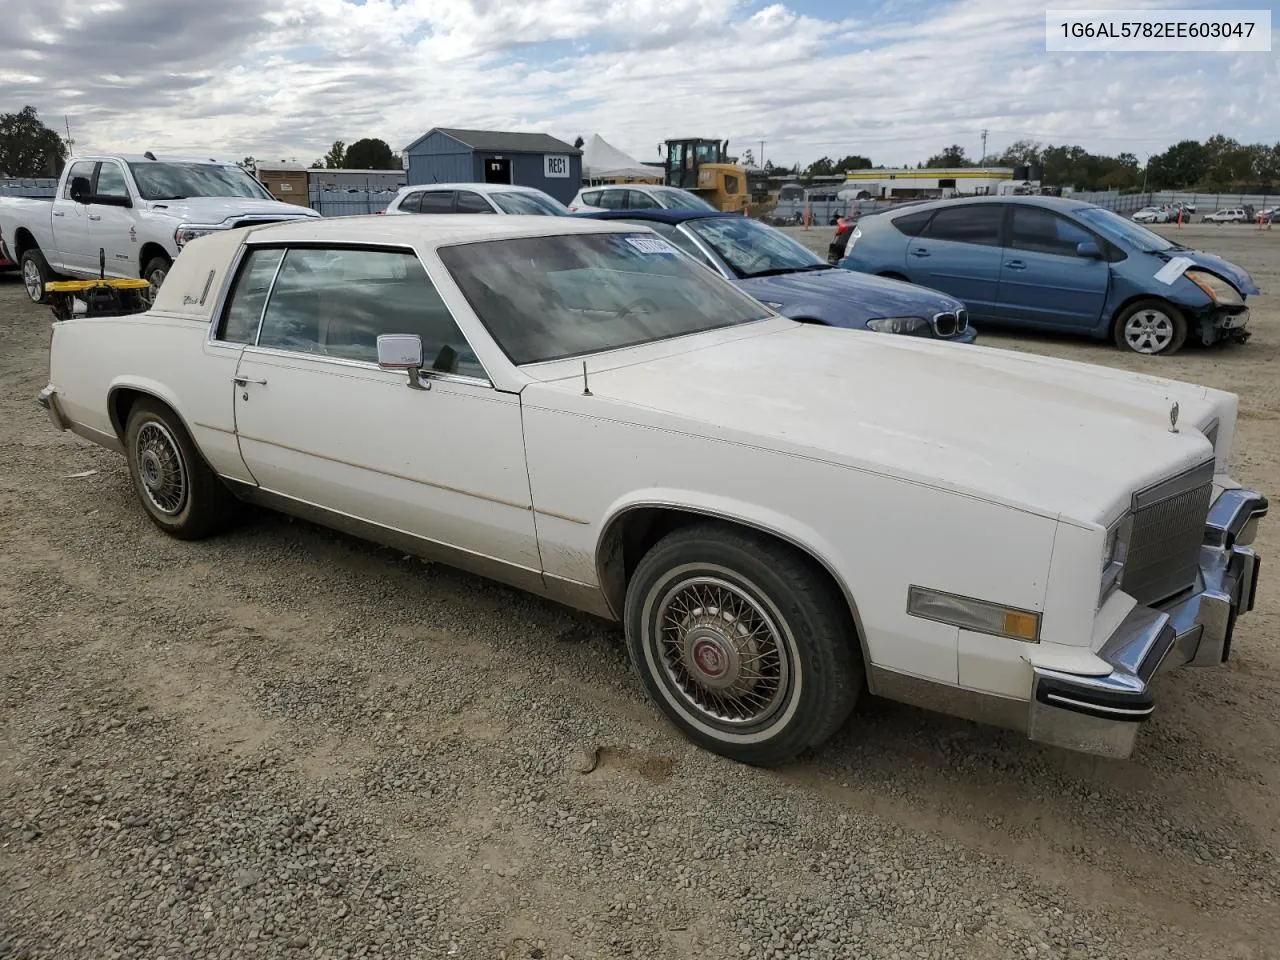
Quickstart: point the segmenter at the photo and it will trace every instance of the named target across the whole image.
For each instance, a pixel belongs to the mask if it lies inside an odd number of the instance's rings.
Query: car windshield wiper
[[[744,275],[747,279],[779,275],[798,272],[805,272],[822,269],[836,269],[828,264],[808,264],[810,265],[780,267],[768,269],[751,273]]]
[[[187,199],[187,195],[164,195],[152,198],[155,201],[163,201]]]

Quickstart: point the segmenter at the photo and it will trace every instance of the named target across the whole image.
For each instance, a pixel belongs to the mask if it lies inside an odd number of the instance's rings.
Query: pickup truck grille
[[[1199,554],[1212,495],[1214,462],[1210,461],[1136,493],[1133,499],[1133,524],[1121,580],[1121,588],[1143,604],[1157,603],[1194,586],[1199,564]]]

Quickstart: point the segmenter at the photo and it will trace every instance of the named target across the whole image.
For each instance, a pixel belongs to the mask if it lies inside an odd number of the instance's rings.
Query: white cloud
[[[756,0],[335,0],[135,0],[80,5],[74,0],[6,0],[6,69],[0,71],[0,104],[34,104],[53,126],[66,113],[81,148],[198,150],[225,156],[312,160],[334,140],[380,135],[398,149],[434,125],[541,130],[566,138],[598,132],[643,160],[656,157],[655,145],[668,136],[726,137],[739,149],[767,140],[765,156],[786,163],[857,152],[887,164],[915,162],[954,141],[978,154],[980,130],[990,129],[989,152],[1023,136],[1143,155],[1177,140],[1222,132],[1245,141],[1274,139],[1280,127],[1280,68],[1271,54],[1047,54],[1042,9],[986,0],[893,0],[852,13],[833,1],[825,12]],[[1168,4],[1127,0],[1129,6]]]

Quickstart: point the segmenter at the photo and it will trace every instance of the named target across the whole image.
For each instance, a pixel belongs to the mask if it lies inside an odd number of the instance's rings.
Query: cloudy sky
[[[859,152],[886,166],[923,160],[949,143],[961,143],[975,158],[981,151],[980,130],[988,128],[990,154],[1019,138],[1078,143],[1096,151],[1148,154],[1178,139],[1221,132],[1247,142],[1280,140],[1280,41],[1270,53],[1099,54],[1045,53],[1044,6],[1009,0],[315,0],[0,0],[0,113],[32,103],[52,126],[68,114],[78,150],[165,150],[310,163],[334,140],[380,136],[398,150],[432,126],[545,131],[568,140],[597,133],[641,160],[656,159],[660,140],[683,135],[728,138],[733,153],[749,147],[778,164]],[[1225,3],[1127,0],[1124,7],[1267,7],[1261,0]],[[1053,6],[1101,7],[1115,4],[1056,1]]]

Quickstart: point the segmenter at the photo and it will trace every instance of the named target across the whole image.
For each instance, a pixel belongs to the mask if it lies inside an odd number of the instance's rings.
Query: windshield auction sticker
[[[1272,50],[1272,11],[1268,9],[1093,10],[1089,9],[1050,10],[1045,13],[1046,50],[1052,52],[1267,52]]]
[[[675,248],[660,238],[639,236],[627,236],[625,238],[628,244],[640,252],[648,254],[671,254],[676,252]]]

